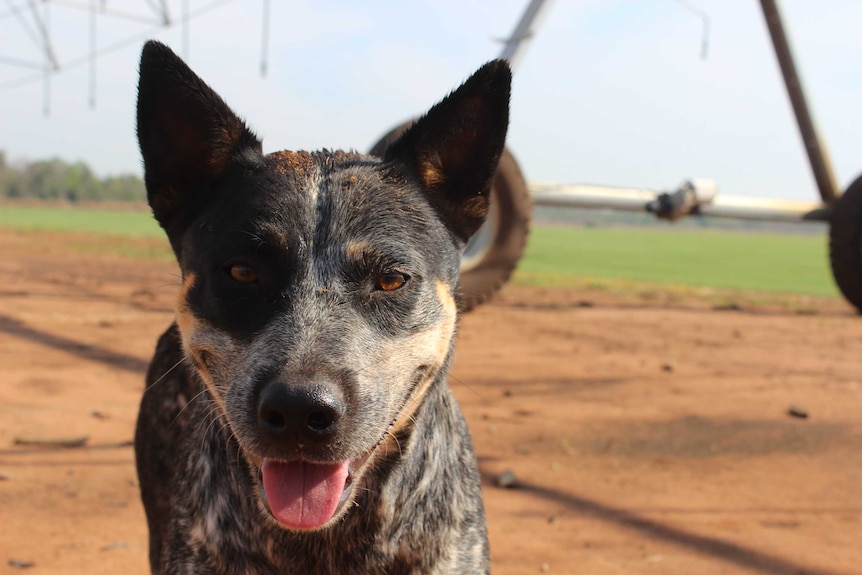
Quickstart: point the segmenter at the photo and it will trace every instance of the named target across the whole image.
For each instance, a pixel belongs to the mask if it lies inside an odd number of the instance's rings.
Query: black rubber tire
[[[829,234],[830,238],[829,250],[831,267],[834,279],[841,292],[848,301],[862,314],[862,177],[858,177],[833,205]]]
[[[456,291],[459,311],[466,312],[485,302],[507,282],[523,254],[527,241],[532,204],[523,175],[514,157],[508,149],[504,149],[492,185],[488,218],[469,243],[462,259],[460,279]],[[381,157],[387,147],[411,125],[411,120],[395,128],[380,139],[371,149],[370,154]]]

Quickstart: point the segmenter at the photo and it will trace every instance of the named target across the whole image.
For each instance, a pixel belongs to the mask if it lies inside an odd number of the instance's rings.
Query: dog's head
[[[229,427],[251,467],[260,474],[261,500],[283,527],[312,530],[330,525],[346,510],[354,489],[392,435],[410,424],[413,414],[448,362],[457,318],[453,290],[457,282],[461,249],[486,216],[490,185],[504,142],[507,127],[510,73],[504,61],[490,62],[418,121],[379,158],[337,151],[262,153],[260,141],[214,92],[165,46],[151,41],[145,46],[141,60],[137,131],[144,162],[148,198],[156,218],[166,231],[183,273],[177,315],[185,354],[205,383],[214,411]]]

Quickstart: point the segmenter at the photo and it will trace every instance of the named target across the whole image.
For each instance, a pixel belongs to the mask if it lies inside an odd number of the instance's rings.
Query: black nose
[[[344,402],[339,389],[331,382],[291,385],[281,382],[271,382],[261,392],[258,403],[258,425],[262,432],[276,440],[284,447],[291,447],[297,444],[319,443],[330,439],[335,433],[339,422],[345,411]]]

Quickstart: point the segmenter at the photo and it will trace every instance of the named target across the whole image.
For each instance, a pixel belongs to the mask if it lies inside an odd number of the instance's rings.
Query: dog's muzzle
[[[281,380],[271,381],[262,389],[257,402],[258,428],[260,435],[271,448],[270,453],[285,454],[262,458],[260,466],[260,487],[264,500],[273,516],[286,528],[298,530],[312,530],[324,527],[345,508],[350,500],[354,481],[368,459],[372,450],[357,459],[333,462],[309,460],[308,454],[325,447],[336,435],[340,422],[346,411],[345,401],[339,386],[325,378],[318,377],[310,381],[288,384]]]

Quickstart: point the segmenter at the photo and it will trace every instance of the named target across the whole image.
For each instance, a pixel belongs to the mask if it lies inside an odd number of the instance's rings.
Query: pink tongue
[[[284,462],[265,459],[261,467],[263,479],[263,485],[270,508],[276,519],[287,527],[297,529],[313,529],[322,526],[333,516],[343,492],[348,474],[348,463],[317,464],[300,461]]]

